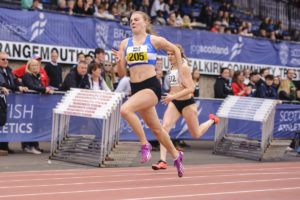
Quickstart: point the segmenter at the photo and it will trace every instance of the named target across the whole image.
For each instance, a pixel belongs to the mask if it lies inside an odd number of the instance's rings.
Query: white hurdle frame
[[[124,96],[125,95],[121,93],[117,93],[102,91],[98,91],[79,89],[75,89],[73,88],[69,91],[68,91],[62,99],[53,110],[52,128],[51,147],[50,157],[55,154],[56,150],[60,148],[63,140],[68,136],[69,132],[70,116],[93,118],[102,120],[101,141],[101,145],[99,159],[99,166],[105,159],[105,157],[109,155],[114,146],[118,143],[120,131],[120,124],[121,120],[120,109]],[[100,102],[89,102],[90,99],[85,99],[81,97],[83,94],[87,94],[87,96],[95,96],[102,97],[99,99],[105,99],[103,104]],[[72,103],[80,101],[83,101],[82,105],[78,105],[77,110],[80,112],[69,112],[68,109],[69,107],[74,108]],[[94,114],[90,115],[87,111],[91,110],[91,106],[84,107],[84,105],[93,105],[93,106],[97,105],[101,105],[100,108],[95,108],[96,110]]]

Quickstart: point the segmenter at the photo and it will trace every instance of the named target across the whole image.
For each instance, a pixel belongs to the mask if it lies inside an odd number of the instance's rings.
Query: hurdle
[[[228,96],[221,105],[218,110],[216,115],[220,118],[220,123],[216,127],[215,131],[214,148],[214,153],[217,154],[246,158],[254,160],[262,160],[267,148],[270,144],[272,140],[273,136],[275,109],[277,103],[275,100],[259,98],[253,98],[234,96]],[[237,133],[233,134],[228,132],[228,120],[243,120],[259,122],[261,129],[261,135],[260,139],[251,138],[247,134],[241,133]]]
[[[98,91],[83,89],[77,89],[73,88],[67,92],[62,99],[53,110],[51,147],[50,154],[50,159],[96,166],[100,167],[108,155],[119,141],[120,127],[121,118],[120,113],[120,107],[125,94],[104,91],[100,90]],[[70,133],[70,124],[72,121],[72,117],[74,117],[80,119],[95,120],[92,122],[96,124],[98,128],[95,133],[86,133],[74,134]],[[85,124],[87,127],[89,124]]]

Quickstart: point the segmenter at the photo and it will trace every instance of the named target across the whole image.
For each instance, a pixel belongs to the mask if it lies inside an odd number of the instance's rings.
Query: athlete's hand
[[[161,101],[163,105],[166,105],[174,99],[172,94],[171,96],[169,93],[164,93],[166,94],[162,96],[162,100]]]
[[[112,53],[115,57],[116,58],[116,62],[119,63],[121,62],[121,56],[120,47],[119,45],[118,51],[114,49],[112,49]]]

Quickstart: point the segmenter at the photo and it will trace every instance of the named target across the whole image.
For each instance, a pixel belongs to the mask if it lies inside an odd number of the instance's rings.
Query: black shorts
[[[161,86],[159,80],[155,77],[157,76],[154,76],[141,82],[135,83],[130,82],[131,90],[132,95],[136,93],[141,90],[146,89],[151,89],[156,95],[158,99],[159,102],[161,98]]]
[[[192,96],[190,99],[184,100],[172,100],[172,104],[173,102],[180,114],[182,114],[182,111],[185,107],[195,103],[194,99]]]

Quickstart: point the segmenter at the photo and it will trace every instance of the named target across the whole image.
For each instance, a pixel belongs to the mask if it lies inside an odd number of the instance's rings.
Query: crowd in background
[[[263,98],[283,100],[284,101],[300,101],[300,88],[297,89],[293,81],[295,74],[294,69],[288,69],[286,75],[286,79],[282,80],[280,76],[274,76],[270,74],[268,69],[266,68],[261,69],[260,72],[255,71],[251,73],[249,69],[245,69],[244,71],[234,71],[231,69],[226,68],[222,68],[220,77],[218,77],[214,86],[215,98],[225,98],[229,95]]]
[[[255,22],[243,20],[237,16],[232,5],[231,0],[223,0],[215,1],[221,6],[216,10],[212,9],[211,1],[191,0],[181,1],[183,0],[74,0],[58,0],[57,6],[56,8],[50,7],[58,12],[69,14],[73,14],[97,17],[103,19],[120,21],[124,24],[128,24],[131,13],[137,10],[147,13],[151,18],[152,25],[163,25],[181,28],[196,29],[204,29],[214,32],[230,34],[239,34],[245,36],[254,36],[268,38],[272,40],[280,39],[281,40],[287,40],[300,41],[300,34],[296,31],[289,32],[283,28],[283,21],[279,20],[275,22],[272,18],[268,17],[261,19],[259,27]],[[37,0],[21,0],[22,8],[32,10],[43,10],[43,4]]]

